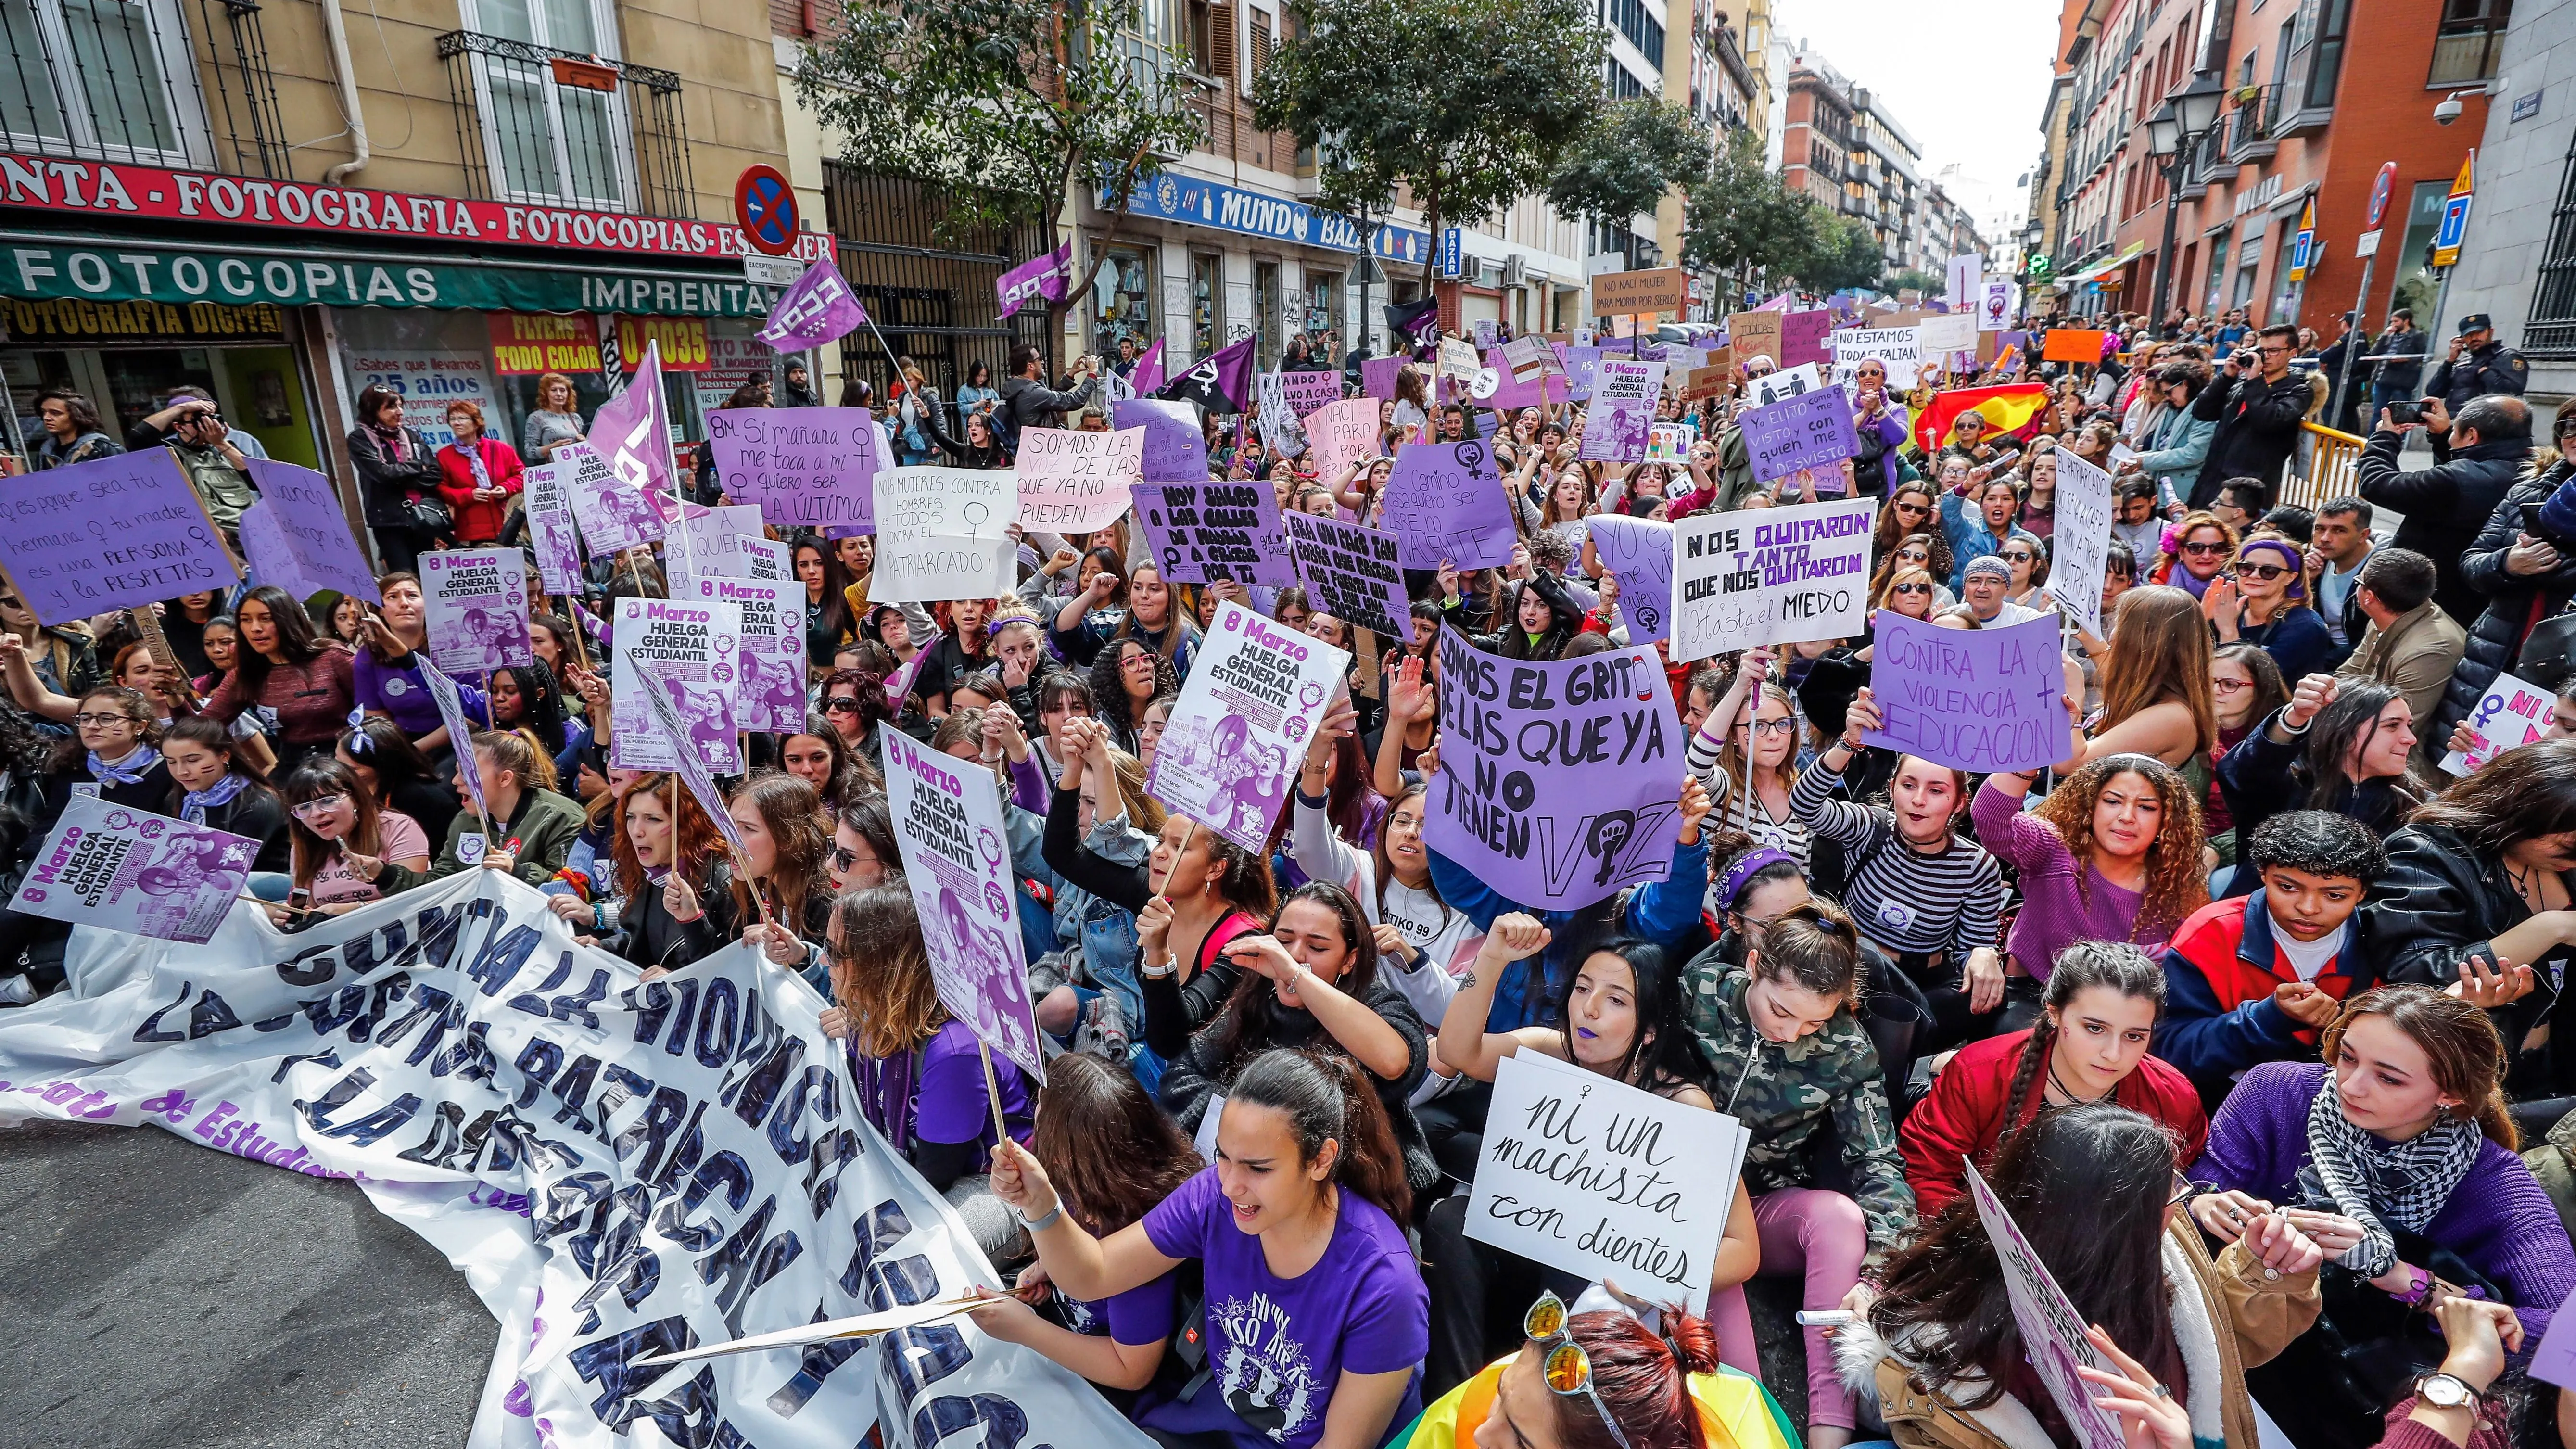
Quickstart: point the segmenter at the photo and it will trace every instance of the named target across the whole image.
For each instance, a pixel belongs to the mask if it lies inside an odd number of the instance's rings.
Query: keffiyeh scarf
[[[2312,1173],[2340,1212],[2363,1227],[2363,1239],[2334,1261],[2369,1278],[2385,1274],[2396,1264],[2396,1250],[2388,1225],[2419,1233],[2437,1215],[2478,1157],[2484,1137],[2473,1119],[2447,1114],[2420,1135],[2403,1142],[2387,1142],[2352,1124],[2341,1112],[2332,1074],[2328,1074],[2312,1102],[2306,1126]]]

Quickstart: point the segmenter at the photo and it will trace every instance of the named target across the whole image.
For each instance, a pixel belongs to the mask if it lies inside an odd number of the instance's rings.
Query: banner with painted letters
[[[1867,618],[1867,584],[1877,499],[1862,497],[1780,508],[1693,516],[1674,524],[1674,608],[1671,657],[1676,664],[1750,647],[1856,636]]]
[[[652,1369],[638,1358],[1002,1286],[955,1214],[864,1122],[846,1053],[819,1029],[823,998],[739,944],[650,984],[608,951],[582,946],[524,882],[473,870],[283,935],[252,905],[238,904],[204,947],[86,927],[74,930],[67,962],[73,989],[0,1018],[0,1128],[30,1119],[156,1127],[218,1151],[319,1177],[351,1180],[375,1207],[448,1255],[499,1321],[494,1361],[468,1443],[483,1449],[625,1449],[648,1442],[840,1449],[880,1434],[889,1448],[1015,1442],[1149,1449],[1149,1441],[1072,1373],[957,1318],[889,1334]]]

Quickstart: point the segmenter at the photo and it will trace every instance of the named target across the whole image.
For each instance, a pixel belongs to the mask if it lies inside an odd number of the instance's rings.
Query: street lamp
[[[2197,73],[2189,85],[2147,118],[2148,145],[2165,179],[2167,190],[2162,244],[2158,254],[2149,327],[2161,328],[2167,311],[2178,225],[2179,189],[2192,156],[2217,124],[2226,89],[2213,74]]]

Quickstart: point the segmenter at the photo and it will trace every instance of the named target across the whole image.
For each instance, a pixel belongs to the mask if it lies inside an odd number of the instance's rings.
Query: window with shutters
[[[1276,49],[1276,38],[1274,32],[1274,19],[1270,13],[1256,10],[1252,14],[1251,79],[1256,82],[1272,59]]]
[[[1201,74],[1224,80],[1234,80],[1236,64],[1235,11],[1231,0],[1190,0],[1189,44],[1191,61]]]

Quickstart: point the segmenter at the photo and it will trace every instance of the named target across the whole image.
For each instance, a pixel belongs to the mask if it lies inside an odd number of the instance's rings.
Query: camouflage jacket
[[[1810,1159],[1828,1122],[1850,1172],[1851,1191],[1866,1219],[1872,1261],[1892,1251],[1916,1226],[1916,1205],[1905,1176],[1879,1059],[1870,1036],[1848,1011],[1838,1011],[1822,1030],[1782,1046],[1760,1038],[1745,1011],[1748,970],[1725,962],[1714,945],[1689,962],[1682,976],[1690,1024],[1714,1070],[1713,1096],[1720,1109],[1741,1121],[1752,1137],[1743,1170],[1746,1187],[1753,1193],[1816,1185]]]

